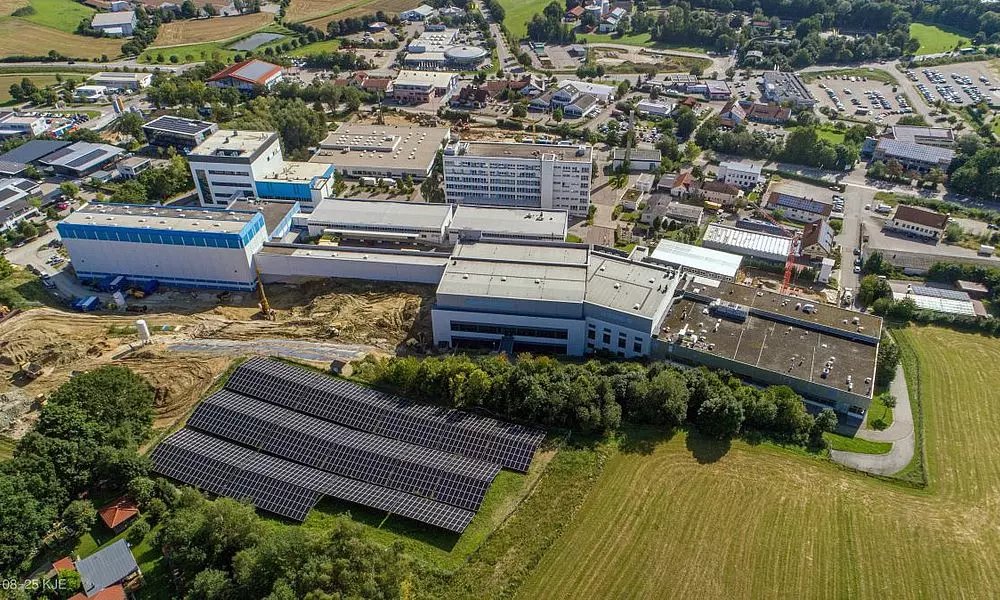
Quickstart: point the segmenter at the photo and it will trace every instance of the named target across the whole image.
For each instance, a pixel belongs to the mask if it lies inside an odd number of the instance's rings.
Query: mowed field
[[[610,458],[597,484],[564,534],[548,551],[520,591],[521,598],[849,598],[1000,598],[1000,459],[1000,402],[991,367],[1000,361],[1000,340],[935,328],[910,328],[896,335],[916,355],[925,414],[926,449],[931,484],[927,490],[914,490],[857,474],[820,459],[772,447],[733,443],[731,448],[681,435],[629,452],[620,451]]]
[[[314,27],[325,30],[327,23],[336,20],[373,14],[380,11],[390,14],[396,14],[420,5],[420,0],[336,0],[332,2],[325,2],[321,0],[293,0],[289,11],[296,10],[300,16],[287,18],[291,21],[304,21]]]
[[[176,21],[162,25],[153,46],[155,48],[189,44],[195,44],[229,39],[249,33],[261,28],[273,21],[274,15],[266,13],[255,13],[231,17],[219,17],[207,19]]]
[[[503,8],[505,13],[504,23],[512,35],[517,39],[524,38],[527,34],[526,27],[528,23],[534,15],[543,11],[545,3],[541,2],[533,2],[525,0],[499,0],[500,4]]]
[[[0,57],[18,55],[37,56],[47,54],[49,50],[54,50],[68,57],[89,59],[98,58],[105,54],[111,58],[121,55],[122,40],[109,38],[93,38],[76,35],[15,18],[1,18],[0,23]]]
[[[933,54],[952,51],[957,46],[964,46],[969,44],[970,40],[956,31],[934,25],[919,23],[911,23],[909,31],[910,36],[915,38],[921,43],[916,54],[920,55]]]

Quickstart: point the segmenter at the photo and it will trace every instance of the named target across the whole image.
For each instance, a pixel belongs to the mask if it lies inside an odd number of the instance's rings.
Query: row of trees
[[[183,192],[193,189],[193,183],[187,161],[183,156],[173,154],[170,158],[167,167],[148,169],[142,172],[134,179],[127,180],[117,185],[109,198],[111,202],[142,204],[163,202]]]
[[[138,445],[149,437],[152,427],[154,391],[145,380],[125,367],[107,366],[75,377],[52,393],[43,407],[37,425],[18,442],[12,459],[0,464],[0,541],[0,573],[11,574],[21,570],[38,548],[40,540],[56,525],[55,541],[68,534],[80,533],[72,529],[86,524],[88,511],[77,503],[67,512],[71,501],[84,492],[100,486],[122,487],[133,479],[146,473],[147,463],[136,452]]]
[[[546,6],[541,14],[536,13],[527,25],[527,33],[530,40],[537,42],[545,42],[555,44],[570,44],[576,41],[574,29],[564,21],[564,8],[560,3],[553,1]]]
[[[545,427],[560,427],[591,433],[615,431],[623,421],[655,424],[666,427],[695,426],[705,434],[722,439],[742,434],[764,435],[800,444],[821,444],[821,433],[835,427],[837,420],[832,410],[814,418],[806,411],[800,397],[785,385],[761,389],[743,384],[737,378],[700,368],[684,370],[661,363],[644,364],[592,360],[582,364],[568,363],[545,357],[520,356],[513,362],[502,356],[476,357],[453,355],[441,358],[368,358],[359,365],[358,375],[373,384],[388,387],[412,398],[458,407],[482,409],[505,418],[522,420]]]

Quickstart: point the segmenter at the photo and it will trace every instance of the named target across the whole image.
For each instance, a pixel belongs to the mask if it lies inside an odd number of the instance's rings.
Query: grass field
[[[91,38],[60,31],[16,18],[0,18],[0,57],[19,55],[30,56],[46,55],[51,49],[69,57],[89,60],[103,56],[114,57],[121,55],[122,40],[107,38]]]
[[[12,456],[16,446],[16,442],[9,438],[0,435],[0,461],[8,459]]]
[[[56,74],[24,73],[22,74],[4,74],[0,75],[0,103],[5,103],[12,100],[9,90],[12,84],[19,83],[25,78],[30,79],[34,84],[40,88],[48,86],[57,83]],[[65,78],[82,79],[86,76],[79,74],[65,74]]]
[[[526,36],[526,25],[536,13],[541,13],[544,8],[545,4],[540,2],[530,2],[523,0],[499,0],[500,4],[503,8],[505,12],[504,23],[512,35],[517,39],[522,38]]]
[[[909,31],[910,36],[917,39],[920,44],[916,54],[920,55],[933,54],[952,51],[958,46],[963,47],[970,43],[969,38],[956,30],[950,28],[920,23],[911,23]]]
[[[324,31],[329,22],[350,17],[359,17],[380,11],[390,14],[397,14],[402,11],[414,8],[421,4],[420,0],[358,0],[336,1],[332,3],[321,0],[293,0],[292,6],[299,5],[298,9],[304,16],[295,19],[289,18],[289,21],[305,21],[310,25]]]
[[[23,18],[39,25],[53,28],[68,33],[73,33],[82,19],[90,19],[97,11],[74,0],[30,0],[30,4],[35,10],[35,14]]]
[[[257,13],[230,17],[220,17],[207,19],[176,21],[162,25],[153,46],[154,48],[228,40],[254,31],[273,21],[273,15],[266,13]]]
[[[875,442],[856,437],[848,437],[832,433],[827,433],[823,436],[828,442],[832,450],[869,454],[887,454],[892,448],[892,444],[884,442]]]
[[[915,490],[854,473],[822,460],[779,449],[736,442],[727,445],[679,435],[667,440],[652,434],[638,450],[617,452],[609,458],[601,477],[562,537],[551,547],[519,593],[522,598],[870,598],[987,598],[1000,596],[1000,505],[1000,462],[994,457],[1000,441],[1000,394],[996,393],[991,369],[981,367],[1000,362],[1000,339],[930,327],[901,330],[896,338],[917,356],[931,486],[926,490]]]
[[[176,55],[181,63],[210,60],[228,61],[238,53],[225,47],[217,42],[208,42],[204,43],[160,48],[149,48],[139,56],[138,62],[145,64],[170,64],[170,56]],[[159,55],[163,55],[163,61],[156,60]]]
[[[337,50],[340,46],[340,40],[336,39],[329,39],[301,46],[287,53],[288,56],[297,57],[303,57],[322,52],[332,52]]]

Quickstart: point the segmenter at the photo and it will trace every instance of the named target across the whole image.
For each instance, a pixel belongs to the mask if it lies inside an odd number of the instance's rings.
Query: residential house
[[[768,124],[783,124],[788,122],[791,116],[791,111],[788,107],[783,107],[777,104],[769,104],[753,103],[747,113],[747,118],[751,121]]]
[[[948,215],[917,207],[902,204],[897,207],[892,218],[883,225],[884,230],[894,231],[935,241],[940,240],[948,223]]]
[[[721,181],[706,181],[700,185],[699,195],[702,199],[720,204],[726,207],[731,207],[735,205],[739,199],[743,197],[743,191],[736,186],[725,183]]]
[[[723,126],[730,128],[734,128],[744,123],[747,118],[746,112],[737,100],[731,98],[723,107],[720,111],[719,116]]]
[[[672,229],[682,227],[690,224],[699,226],[702,222],[704,211],[702,207],[677,202],[669,194],[655,193],[649,196],[640,217],[640,222],[649,225],[654,224],[658,218],[662,227]]]
[[[818,219],[828,219],[832,211],[832,204],[805,197],[776,191],[770,193],[766,205],[767,209],[773,211],[780,211],[782,216],[789,220],[802,223],[811,223]]]
[[[134,33],[137,26],[137,19],[135,11],[126,11],[99,13],[93,15],[91,22],[91,28],[101,32],[105,35],[111,37],[131,37]]]
[[[806,225],[803,230],[800,245],[800,254],[815,260],[830,257],[833,255],[835,247],[835,232],[826,219],[819,219]]]
[[[449,104],[452,108],[461,109],[481,109],[488,105],[491,98],[488,89],[470,84],[462,88],[449,100]]]
[[[388,77],[373,77],[364,71],[356,71],[348,76],[335,79],[334,84],[340,86],[350,86],[364,91],[381,93],[383,95],[391,91],[392,79]]]
[[[682,199],[686,199],[690,197],[697,197],[700,189],[700,182],[694,178],[690,171],[678,174],[673,180],[670,186],[670,195],[675,198]]]
[[[578,5],[566,11],[564,17],[567,22],[573,22],[577,21],[581,19],[585,11],[583,5]]]
[[[270,88],[281,81],[283,77],[283,70],[281,66],[257,59],[250,59],[232,65],[208,78],[207,85],[211,87],[224,88],[233,88],[243,92],[251,92],[258,88]]]
[[[141,572],[125,539],[119,540],[87,557],[75,562],[75,567],[80,576],[83,593],[87,598],[92,598],[106,589],[118,585],[124,585],[141,576]]]
[[[136,503],[126,497],[120,497],[99,510],[98,514],[105,526],[116,534],[121,532],[128,528],[131,523],[139,516],[139,509]]]
[[[618,27],[626,17],[626,11],[622,8],[614,8],[605,15],[598,26],[598,31],[602,33],[611,33],[617,31]]]

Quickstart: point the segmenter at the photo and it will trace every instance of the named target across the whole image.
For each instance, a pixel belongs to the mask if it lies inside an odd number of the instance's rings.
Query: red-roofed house
[[[251,92],[258,86],[269,88],[281,81],[283,73],[281,66],[256,59],[251,59],[230,66],[208,78],[207,85],[214,87],[231,87],[244,92]]]
[[[583,15],[585,11],[583,6],[578,5],[566,11],[565,16],[566,21],[576,21],[580,19]]]
[[[52,570],[56,572],[65,571],[75,571],[75,565],[72,559],[68,557],[64,557],[57,560],[52,563]]]
[[[699,183],[693,176],[690,171],[679,174],[675,179],[670,189],[670,194],[675,198],[684,199],[696,193],[700,187]]]
[[[389,91],[391,87],[392,79],[385,77],[371,77],[366,71],[357,71],[348,76],[335,79],[333,84],[343,86],[349,86],[366,91],[373,92],[385,93]]]
[[[116,533],[119,533],[128,527],[132,520],[136,518],[139,514],[139,510],[135,503],[126,497],[123,496],[100,509],[98,513],[101,519],[107,527]]]

